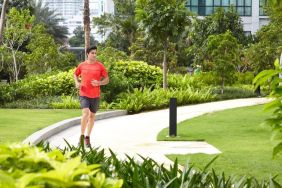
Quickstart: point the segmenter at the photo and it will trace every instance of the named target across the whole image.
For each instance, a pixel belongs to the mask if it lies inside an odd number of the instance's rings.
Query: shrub
[[[75,99],[73,96],[63,96],[65,95],[61,96],[61,101],[57,102],[52,102],[50,106],[53,108],[58,109],[80,109],[80,104],[77,96]]]
[[[168,77],[168,86],[169,88],[178,89],[184,89],[191,88],[191,87],[195,89],[199,89],[200,88],[204,85],[202,81],[198,79],[197,78],[197,77],[186,74],[186,75],[173,74],[169,74]]]
[[[162,73],[160,68],[155,66],[149,65],[147,63],[140,61],[118,61],[112,68],[113,71],[123,73],[123,75],[127,78],[129,82],[132,86],[132,88],[138,88],[151,87],[156,85],[160,85],[162,80]]]
[[[256,95],[254,92],[254,86],[250,85],[242,85],[238,86],[228,86],[224,88],[224,92],[225,93],[221,94],[221,88],[217,87],[216,87],[212,89],[212,93],[215,94],[217,99],[220,100],[233,99],[237,98],[241,98],[256,97]]]
[[[238,84],[243,84],[248,85],[246,84],[251,85],[254,78],[254,74],[253,72],[249,72],[241,73],[237,72],[235,75],[237,80],[235,83]]]
[[[68,145],[70,146],[62,151],[68,153],[73,152],[72,157],[81,156],[82,160],[87,162],[87,164],[100,164],[101,172],[107,176],[117,179],[117,177],[123,179],[123,188],[142,187],[165,187],[169,188],[190,187],[223,187],[227,188],[238,187],[282,187],[273,177],[270,177],[268,181],[259,182],[255,177],[246,177],[226,176],[225,173],[218,174],[213,170],[209,170],[209,165],[217,158],[215,158],[201,170],[196,169],[191,166],[186,165],[181,171],[179,168],[178,161],[174,160],[174,165],[167,167],[163,164],[159,164],[151,158],[146,158],[141,156],[137,159],[129,156],[122,160],[119,160],[116,154],[110,150],[110,155],[106,154],[107,152],[103,149],[98,149],[92,148],[88,151]],[[48,146],[43,149],[50,151]]]
[[[52,151],[46,152],[42,151],[40,148],[17,144],[12,144],[10,145],[0,145],[0,187],[6,188],[21,187],[107,187],[121,187],[123,182],[121,179],[107,177],[104,173],[99,172],[99,164],[95,164],[87,165],[86,162],[81,162],[81,156],[73,156],[73,153],[65,153],[65,155],[60,151],[56,149]]]
[[[136,89],[131,93],[124,93],[119,96],[118,100],[111,104],[112,108],[121,109],[126,109],[130,113],[135,113],[143,111],[163,108],[169,106],[169,99],[173,97],[177,98],[177,104],[180,105],[190,104],[211,101],[214,97],[209,90],[203,91],[205,90],[193,90],[190,86],[185,89],[181,89],[177,90],[172,89],[166,90],[160,88],[152,90],[147,88],[141,89]]]

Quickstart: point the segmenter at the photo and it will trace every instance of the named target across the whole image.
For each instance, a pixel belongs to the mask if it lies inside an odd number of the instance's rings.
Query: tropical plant
[[[150,36],[154,40],[162,44],[163,48],[163,88],[166,89],[167,87],[167,71],[168,65],[167,58],[169,43],[177,40],[178,36],[182,34],[187,26],[189,25],[190,21],[189,16],[189,12],[185,6],[186,0],[161,0],[157,1],[145,0],[137,0],[136,3],[136,17],[140,25],[140,28],[144,29],[146,35]]]
[[[78,26],[78,28],[77,26],[73,32],[74,36],[73,36],[69,38],[69,42],[70,46],[75,47],[84,47],[85,43],[84,32],[82,27],[80,26]],[[91,34],[90,37],[90,44],[94,45],[94,38]]]
[[[113,14],[105,14],[100,16],[102,17],[94,18],[93,19],[93,25],[97,27],[99,32],[100,33],[104,36],[109,35],[107,38],[105,42],[107,46],[110,46],[123,51],[127,53],[130,53],[129,48],[135,40],[136,36],[137,28],[137,24],[135,18],[135,0],[122,0],[124,1],[117,0],[113,0],[115,8],[115,13]]]
[[[282,78],[279,76],[282,74],[282,70],[279,64],[279,60],[277,58],[274,64],[276,69],[265,70],[261,72],[255,77],[254,82],[256,87],[257,87],[264,84],[270,84],[271,92],[269,96],[275,99],[270,103],[265,106],[265,109],[274,109],[273,116],[273,117],[266,120],[266,123],[270,125],[271,126],[273,131],[273,135],[272,138],[278,140],[278,144],[277,142],[276,145],[273,150],[273,156],[277,155],[278,153],[282,152],[282,127],[281,123],[282,119],[281,117],[282,103],[282,84],[281,86]],[[269,83],[269,79],[270,80],[272,81]]]
[[[198,18],[194,18],[192,22],[193,23],[191,28],[189,31],[187,39],[188,43],[186,50],[187,55],[191,57],[192,63],[197,64],[203,64],[203,70],[209,70],[209,67],[202,62],[207,58],[208,54],[206,50],[207,40],[210,35],[216,35],[225,33],[229,30],[232,34],[237,40],[239,44],[247,45],[249,42],[245,36],[244,33],[242,21],[240,17],[234,8],[235,7],[230,7],[227,11],[222,8],[216,8],[215,13],[208,16],[206,16],[202,19]]]
[[[84,31],[85,45],[85,58],[86,56],[86,51],[88,47],[89,49],[90,45],[90,15],[89,0],[84,0],[83,18],[84,27]]]
[[[29,43],[25,48],[29,50],[26,54],[24,61],[25,67],[28,74],[37,74],[49,72],[56,70],[61,70],[65,71],[75,66],[75,59],[74,55],[68,52],[61,52],[57,49],[59,49],[59,45],[55,43],[55,41],[51,35],[47,33],[46,28],[42,24],[38,24],[32,28],[32,34]]]
[[[231,79],[234,74],[236,70],[236,68],[240,62],[240,46],[237,41],[235,37],[233,37],[230,31],[225,32],[227,33],[217,35],[213,35],[209,36],[207,46],[207,52],[209,52],[211,61],[213,62],[213,70],[219,78],[220,76],[221,82],[221,93],[223,94],[225,82],[226,82]]]
[[[72,157],[73,153],[65,153],[65,155],[60,151],[56,149],[49,152],[44,152],[40,148],[17,144],[12,144],[10,145],[0,145],[0,160],[1,164],[0,169],[0,186],[4,188],[29,187],[102,187],[121,187],[123,182],[121,179],[106,177],[104,173],[99,172],[100,164],[95,164],[87,165],[86,162],[81,162],[81,156]]]
[[[12,79],[12,81],[18,81],[18,77],[22,66],[23,66],[23,61],[22,59],[24,55],[23,53],[19,51],[19,50],[28,39],[31,34],[31,28],[33,23],[34,17],[29,15],[30,14],[29,10],[21,10],[19,11],[15,8],[11,8],[7,16],[6,27],[4,31],[4,35],[2,40],[3,44],[0,49],[2,52],[4,51],[8,52],[11,56],[12,57],[12,61],[7,61],[8,67],[9,65],[10,76]]]
[[[66,41],[68,37],[68,28],[64,26],[59,25],[59,22],[63,20],[62,19],[59,14],[54,11],[56,10],[50,10],[46,3],[44,5],[42,0],[31,0],[29,3],[32,9],[32,13],[35,17],[35,24],[44,24],[45,27],[48,33],[52,35],[57,43],[64,44]]]

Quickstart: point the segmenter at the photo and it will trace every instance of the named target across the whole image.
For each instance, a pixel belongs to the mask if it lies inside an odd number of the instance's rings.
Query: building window
[[[267,4],[267,0],[259,0],[259,15],[262,16],[266,16],[265,9],[265,8]]]
[[[222,7],[224,10],[228,10],[228,8],[233,5],[239,15],[242,16],[251,16],[252,14],[252,0],[188,0],[186,4],[186,7],[192,12],[196,13],[201,16],[204,16],[209,15],[215,12],[215,11],[218,7]]]

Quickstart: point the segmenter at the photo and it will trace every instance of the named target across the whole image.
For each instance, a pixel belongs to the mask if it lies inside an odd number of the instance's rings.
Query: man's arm
[[[79,77],[74,74],[74,79],[76,88],[79,89],[80,89],[81,84],[78,78]]]
[[[109,82],[109,77],[105,77],[100,81],[100,85],[107,85]]]
[[[107,76],[108,77],[103,77],[102,80],[98,81],[100,80],[92,80],[92,82],[91,82],[93,86],[97,86],[106,85],[109,83],[109,77]]]

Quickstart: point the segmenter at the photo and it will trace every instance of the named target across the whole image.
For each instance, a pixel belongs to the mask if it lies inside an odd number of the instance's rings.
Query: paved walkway
[[[169,109],[161,110],[117,117],[96,121],[91,136],[91,143],[93,147],[110,148],[121,158],[125,156],[125,154],[138,157],[137,153],[143,156],[152,158],[160,163],[171,164],[171,161],[164,156],[167,154],[178,154],[201,153],[213,154],[220,153],[218,149],[205,142],[188,141],[162,142],[155,141],[157,134],[164,128],[169,127]],[[250,98],[248,99],[240,99],[216,102],[185,106],[177,108],[177,121],[180,122],[203,114],[226,109],[262,104],[270,101],[269,99],[263,98]],[[80,134],[80,125],[76,125],[57,134],[52,136],[48,140],[51,146],[62,148],[66,146],[65,139],[71,144],[76,145]]]

